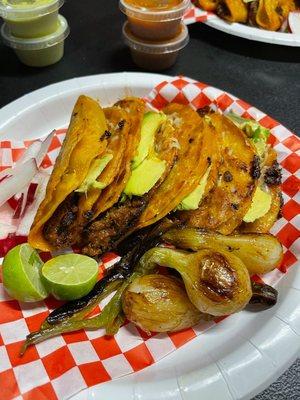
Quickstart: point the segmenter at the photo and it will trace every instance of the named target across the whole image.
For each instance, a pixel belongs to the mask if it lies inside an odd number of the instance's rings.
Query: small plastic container
[[[25,39],[16,37],[11,34],[7,24],[3,24],[1,31],[2,38],[5,44],[10,47],[13,48],[20,61],[26,65],[36,67],[42,67],[54,64],[62,58],[64,53],[64,40],[66,39],[70,32],[68,24],[65,18],[62,15],[58,15],[58,29],[52,34],[38,38]]]
[[[140,68],[152,71],[157,71],[166,69],[172,66],[176,61],[179,51],[187,45],[189,41],[189,37],[188,30],[182,22],[179,27],[179,31],[178,35],[170,40],[158,42],[152,41],[146,41],[134,36],[130,29],[130,24],[126,21],[123,27],[123,38],[125,43],[129,46],[134,63],[140,67]]]
[[[177,6],[165,9],[138,7],[131,4],[125,0],[120,0],[119,3],[120,10],[127,16],[131,31],[135,36],[145,40],[161,41],[170,39],[178,36],[181,21],[186,11],[191,7],[191,0],[181,0]]]
[[[65,0],[0,0],[0,15],[6,23],[11,34],[14,36],[22,38],[35,38],[48,35],[55,32],[59,27],[58,14],[59,9],[63,4]]]

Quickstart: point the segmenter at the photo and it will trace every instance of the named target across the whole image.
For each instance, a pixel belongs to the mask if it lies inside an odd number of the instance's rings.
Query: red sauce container
[[[157,71],[166,69],[172,66],[176,61],[179,51],[187,45],[189,41],[189,37],[188,30],[182,21],[179,26],[179,31],[175,37],[169,40],[159,42],[155,41],[143,40],[135,36],[131,31],[129,23],[125,22],[123,29],[123,39],[125,43],[130,49],[133,61],[141,68],[152,71]]]

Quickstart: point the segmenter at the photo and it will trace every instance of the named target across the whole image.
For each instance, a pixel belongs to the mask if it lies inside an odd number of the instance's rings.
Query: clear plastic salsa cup
[[[184,14],[191,7],[191,0],[178,0],[178,4],[169,8],[163,9],[153,7],[149,8],[136,6],[140,1],[124,0],[120,0],[119,3],[120,10],[127,16],[128,22],[131,30],[134,35],[142,39],[149,40],[155,40],[159,41],[163,40],[167,40],[177,36],[180,29],[180,24]],[[168,0],[165,0],[167,4]]]
[[[26,65],[36,67],[42,67],[54,64],[62,58],[64,53],[64,40],[66,39],[70,32],[68,24],[65,18],[61,14],[58,17],[58,28],[54,33],[38,38],[32,38],[28,39],[24,38],[19,38],[12,35],[7,24],[3,24],[1,31],[2,38],[5,44],[10,47],[13,48],[20,61]]]
[[[12,35],[23,38],[34,38],[48,35],[56,31],[59,25],[58,18],[58,13],[59,9],[63,4],[65,0],[0,0],[0,15],[6,23]]]
[[[133,35],[127,21],[123,26],[123,37],[125,44],[129,46],[134,63],[141,68],[152,71],[157,71],[166,69],[170,67],[175,63],[179,53],[179,51],[187,45],[189,41],[189,36],[187,27],[182,22],[179,27],[179,32],[176,37],[169,40],[159,42],[142,40]]]

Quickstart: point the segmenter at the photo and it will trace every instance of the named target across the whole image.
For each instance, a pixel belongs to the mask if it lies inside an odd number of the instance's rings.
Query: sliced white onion
[[[34,159],[30,159],[24,163],[20,164],[16,166],[12,169],[12,175],[8,176],[4,181],[0,182],[0,207],[9,199],[17,193],[21,192],[25,187],[29,185],[38,170],[36,162]]]
[[[15,175],[15,168],[20,165],[25,163],[27,161],[32,158],[35,158],[39,151],[41,147],[42,143],[39,141],[35,141],[27,148],[22,155],[16,162],[13,167],[5,169],[6,170],[1,171],[0,176],[0,180],[11,175]]]
[[[34,181],[38,184],[38,186],[35,193],[35,197],[33,203],[29,205],[23,217],[21,218],[20,223],[17,229],[17,235],[25,236],[28,235],[31,226],[38,208],[45,196],[45,193],[48,181],[50,175],[44,172],[39,172],[35,177]]]
[[[294,34],[300,35],[300,11],[295,11],[289,13],[288,21],[291,32]]]
[[[32,158],[36,158],[36,157],[40,150],[42,144],[40,140],[36,140],[26,149],[20,158],[16,161],[15,166],[23,163],[27,161]]]
[[[1,222],[0,225],[0,240],[7,238],[8,236],[16,231],[16,227],[15,226],[10,224],[6,224]]]
[[[21,157],[17,160],[13,167],[4,170],[0,172],[0,181],[5,178],[9,177],[11,175],[15,175],[16,171],[16,167],[23,164],[31,159],[35,159],[39,168],[47,152],[52,141],[54,135],[56,131],[54,129],[43,141],[37,140],[30,145],[24,152]]]
[[[288,25],[288,19],[286,18],[282,23],[282,24],[279,30],[281,32],[289,32]]]
[[[38,168],[41,164],[48,151],[49,147],[56,132],[54,129],[42,142],[39,151],[35,157]]]
[[[0,240],[7,238],[9,234],[14,233],[15,233],[17,228],[16,223],[16,222],[13,218],[13,211],[10,206],[6,203],[1,207],[0,212]]]

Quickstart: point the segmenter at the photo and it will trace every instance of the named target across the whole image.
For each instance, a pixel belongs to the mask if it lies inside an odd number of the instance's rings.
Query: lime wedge
[[[58,299],[63,300],[74,300],[80,298],[89,293],[97,281],[98,273],[98,263],[90,257],[78,254],[67,254],[58,256],[46,262],[42,269],[42,275],[44,279],[45,285],[51,294]]]
[[[4,259],[2,271],[3,275],[3,284],[10,296],[20,301],[31,302],[42,300],[49,295],[42,282],[41,274],[41,270],[43,263],[38,254],[29,244],[25,243],[15,247],[8,252]]]

